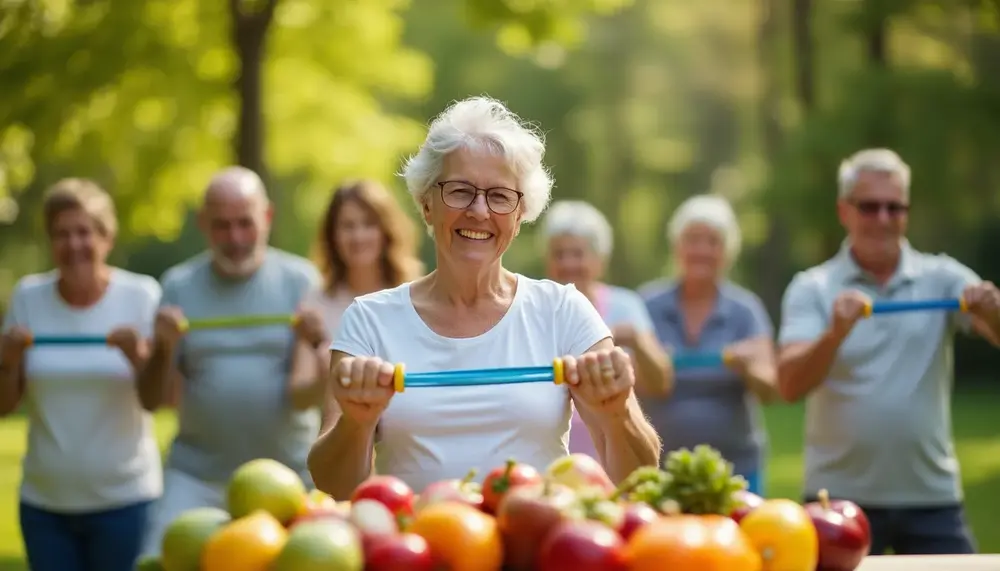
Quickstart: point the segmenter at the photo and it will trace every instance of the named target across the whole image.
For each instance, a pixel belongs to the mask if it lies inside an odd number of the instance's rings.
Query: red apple
[[[609,494],[615,492],[615,487],[602,466],[597,460],[588,455],[580,453],[573,453],[552,462],[546,469],[545,476],[550,481],[564,485],[574,490],[580,490],[593,487],[601,490]]]
[[[570,519],[583,519],[584,515],[575,494],[564,486],[544,482],[522,486],[512,490],[503,498],[497,510],[497,522],[502,538],[505,555],[505,569],[512,571],[534,571],[542,543],[550,531],[560,522]]]
[[[365,571],[433,571],[434,567],[433,558],[428,544],[424,538],[412,533],[403,533],[398,535],[384,536],[373,539],[367,546],[365,552]]]
[[[624,516],[620,524],[617,528],[618,532],[625,541],[629,540],[634,532],[647,524],[651,523],[660,518],[659,513],[649,505],[644,503],[629,503],[624,506]]]
[[[765,501],[762,497],[746,490],[741,490],[736,492],[733,496],[736,506],[730,515],[731,518],[738,523],[749,513]]]
[[[490,472],[484,480],[482,488],[483,496],[483,509],[488,513],[495,513],[503,497],[512,489],[525,485],[539,483],[542,479],[541,474],[533,467],[527,464],[521,464],[512,459],[507,461],[504,467],[497,468]]]
[[[540,550],[537,571],[626,571],[627,567],[624,541],[618,533],[605,525],[591,520],[569,521],[559,524],[546,538]]]
[[[454,479],[444,480],[429,484],[416,499],[414,506],[414,512],[418,512],[429,505],[440,502],[449,501],[466,504],[478,509],[482,509],[483,497],[479,484],[472,481],[476,474],[476,470],[471,470],[463,480]]]
[[[804,507],[811,517],[819,538],[819,561],[817,567],[817,571],[854,571],[868,554],[871,544],[870,525],[866,516],[858,505],[852,502],[843,500],[831,501],[827,491],[823,488],[818,495],[819,501],[807,503]]]
[[[364,499],[371,499],[379,502],[386,506],[397,518],[406,518],[413,514],[414,493],[406,483],[396,477],[384,475],[376,475],[368,478],[357,487],[351,497],[351,503]]]

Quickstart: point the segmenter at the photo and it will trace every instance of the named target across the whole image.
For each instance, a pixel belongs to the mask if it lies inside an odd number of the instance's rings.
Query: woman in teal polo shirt
[[[664,452],[705,443],[719,450],[734,466],[735,473],[745,476],[753,493],[763,494],[762,472],[768,438],[761,414],[761,404],[777,397],[772,322],[757,295],[727,280],[726,273],[738,256],[741,237],[735,215],[727,201],[719,196],[701,195],[691,198],[679,207],[669,223],[668,232],[677,268],[677,276],[641,288],[659,340],[669,353],[725,353],[725,365],[684,368],[676,370],[674,392],[669,398],[640,396],[643,409],[661,437]]]

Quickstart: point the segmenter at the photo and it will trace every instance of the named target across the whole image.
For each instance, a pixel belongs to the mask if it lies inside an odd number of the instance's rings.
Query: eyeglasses
[[[436,183],[441,189],[442,200],[446,206],[456,209],[465,209],[473,204],[480,192],[484,194],[487,206],[493,213],[500,215],[509,214],[515,210],[519,204],[523,195],[522,193],[508,188],[498,187],[482,189],[463,181],[445,181]]]
[[[854,201],[850,203],[864,216],[876,216],[883,210],[891,217],[897,217],[907,213],[909,209],[909,205],[898,202],[887,202],[863,200],[865,201]]]

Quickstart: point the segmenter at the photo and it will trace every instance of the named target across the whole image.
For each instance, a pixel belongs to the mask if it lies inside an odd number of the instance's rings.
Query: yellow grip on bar
[[[867,302],[864,307],[863,315],[866,319],[867,318],[871,316],[873,312],[873,303],[871,302]]]
[[[553,377],[555,385],[560,385],[564,383],[565,380],[564,375],[564,366],[563,362],[561,358],[555,358],[553,361]]]
[[[964,296],[965,295],[961,295],[958,297],[959,309],[962,313],[966,313],[968,309],[967,304],[967,302]]]
[[[405,368],[402,363],[398,363],[394,366],[393,377],[393,384],[395,392],[400,393],[404,392],[405,388]]]

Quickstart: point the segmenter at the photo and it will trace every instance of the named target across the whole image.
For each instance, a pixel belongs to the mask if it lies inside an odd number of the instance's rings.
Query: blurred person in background
[[[163,298],[156,319],[152,354],[139,379],[140,401],[149,411],[170,403],[179,394],[177,435],[170,451],[164,475],[164,493],[155,511],[143,555],[157,556],[165,527],[183,511],[202,506],[225,507],[227,482],[237,467],[256,458],[272,458],[295,470],[309,484],[306,456],[319,427],[319,408],[325,388],[322,370],[328,341],[318,312],[300,310],[307,293],[320,287],[320,276],[309,260],[268,246],[273,210],[261,179],[251,170],[233,166],[218,173],[208,185],[198,217],[199,226],[207,240],[209,250],[168,270],[162,278]],[[182,332],[182,320],[222,316],[248,316],[264,314],[296,314],[296,326],[274,325],[231,330],[222,329]]]
[[[416,253],[418,237],[415,226],[394,197],[383,185],[370,180],[348,182],[336,189],[323,218],[314,247],[313,259],[323,278],[322,288],[308,294],[305,304],[321,312],[328,337],[333,339],[340,325],[341,316],[356,297],[409,282],[421,274],[423,267]],[[335,417],[339,412],[333,410],[324,413]],[[320,371],[326,372],[329,365],[327,361]]]
[[[656,336],[654,328],[643,299],[634,291],[602,282],[606,266],[613,249],[613,230],[604,215],[595,207],[584,201],[566,200],[553,203],[545,217],[541,235],[546,256],[546,273],[550,279],[563,284],[572,284],[590,300],[610,328],[615,344],[628,350],[634,360],[636,371],[636,390],[639,395],[665,398],[669,395],[673,381],[671,365]],[[598,458],[597,450],[578,411],[574,411],[571,424],[569,449],[571,453],[584,453]]]
[[[792,402],[806,397],[805,494],[811,500],[824,488],[832,497],[852,500],[864,509],[871,523],[873,555],[890,549],[897,554],[961,554],[975,551],[974,540],[965,520],[960,474],[951,431],[951,394],[953,386],[953,340],[955,331],[974,332],[996,346],[1000,343],[1000,291],[951,256],[920,253],[905,239],[910,201],[910,167],[890,149],[865,149],[844,160],[839,169],[837,213],[847,235],[838,254],[822,264],[796,274],[784,295],[780,335],[779,378],[782,395]],[[866,306],[874,301],[937,299],[964,298],[968,312],[919,311],[863,318]]]
[[[162,290],[155,279],[109,266],[106,260],[114,244],[118,224],[112,198],[94,182],[74,178],[61,180],[48,191],[43,202],[43,216],[55,270],[22,278],[15,287],[4,322],[0,353],[0,413],[8,415],[24,404],[29,429],[20,494],[20,524],[29,567],[36,571],[132,571],[147,527],[149,506],[162,492],[161,460],[150,414],[141,407],[136,395],[136,376],[148,356],[148,343]],[[30,335],[107,336],[107,345],[58,345],[30,347]]]
[[[328,418],[310,454],[310,468],[318,488],[344,499],[374,471],[399,477],[416,491],[442,479],[461,478],[473,467],[483,474],[513,458],[543,470],[558,458],[566,457],[572,400],[597,442],[600,458],[612,479],[619,481],[638,467],[658,463],[659,444],[633,393],[634,371],[626,352],[613,346],[609,329],[588,299],[574,288],[513,273],[503,267],[502,257],[525,223],[538,219],[550,199],[552,181],[543,162],[545,147],[543,137],[497,100],[476,96],[453,104],[432,122],[424,144],[402,169],[408,188],[434,241],[437,269],[416,281],[356,298],[343,315],[338,334],[332,345],[331,395],[344,413],[332,423]],[[555,358],[564,358],[566,384],[540,383],[452,387],[424,387],[393,393],[393,364],[404,363],[407,372],[441,371],[552,365]]]
[[[661,343],[672,353],[725,353],[725,364],[676,370],[674,392],[669,398],[648,397],[642,399],[642,405],[662,439],[664,452],[705,443],[719,450],[734,466],[734,472],[746,478],[751,492],[763,495],[763,471],[767,450],[767,436],[760,404],[777,398],[773,324],[758,296],[728,280],[727,273],[738,257],[741,244],[741,234],[733,209],[723,197],[701,194],[685,201],[675,212],[668,225],[668,235],[676,264],[676,277],[651,284],[641,289]]]

